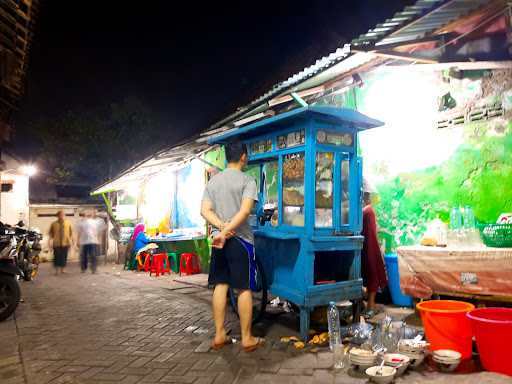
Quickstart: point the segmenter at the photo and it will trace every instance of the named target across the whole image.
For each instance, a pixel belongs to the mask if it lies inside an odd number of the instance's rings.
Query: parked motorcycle
[[[22,271],[16,266],[17,255],[16,253],[17,243],[15,231],[12,227],[5,226],[0,222],[0,321],[7,319],[15,310],[19,303],[21,295],[20,287],[18,281],[18,277],[23,275]]]
[[[37,276],[39,263],[39,255],[41,248],[40,241],[42,240],[42,236],[39,232],[32,230],[26,230],[19,222],[15,229],[15,234],[17,238],[17,264],[23,273],[23,277],[25,281],[30,281]]]

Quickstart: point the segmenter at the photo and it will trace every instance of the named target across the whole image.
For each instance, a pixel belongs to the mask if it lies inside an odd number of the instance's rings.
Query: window
[[[1,183],[1,192],[12,192],[13,190],[13,183]]]
[[[323,130],[317,130],[317,142],[321,144],[326,144],[340,146],[352,146],[353,142],[353,138],[352,134],[348,133],[342,133],[334,132]]]
[[[315,227],[333,227],[333,185],[334,163],[334,154],[331,152],[319,152],[316,156],[316,172],[315,205]]]
[[[305,166],[304,155],[303,151],[298,153],[290,154],[283,157],[283,172],[282,181],[283,203],[283,223],[288,225],[297,226],[304,226],[305,217],[304,216],[304,182]]]
[[[302,145],[305,143],[305,129],[297,131],[291,132],[287,134],[278,136],[277,139],[277,145],[279,149],[282,149],[289,148],[297,146]]]
[[[344,156],[341,162],[341,179],[342,177],[341,184],[341,224],[345,225],[349,224],[349,213],[350,209],[349,196],[349,182],[350,164],[348,154],[344,154]]]
[[[264,153],[269,152],[272,150],[272,140],[270,139],[264,139],[266,140],[262,140],[254,142],[250,144],[250,150],[251,154],[260,154]]]

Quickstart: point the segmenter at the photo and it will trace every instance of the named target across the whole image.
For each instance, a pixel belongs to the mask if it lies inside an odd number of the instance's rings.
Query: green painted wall
[[[365,167],[364,175],[377,187],[378,195],[375,204],[381,236],[385,239],[388,253],[399,245],[416,244],[425,230],[428,222],[437,217],[448,223],[451,206],[471,205],[474,209],[477,220],[483,223],[494,223],[501,212],[512,212],[512,70],[507,70],[493,71],[476,71],[460,73],[436,72],[380,72],[367,74],[363,77],[364,85],[343,95],[325,98],[321,103],[356,108],[370,116],[384,121],[386,125],[371,132],[361,134],[361,150]]]

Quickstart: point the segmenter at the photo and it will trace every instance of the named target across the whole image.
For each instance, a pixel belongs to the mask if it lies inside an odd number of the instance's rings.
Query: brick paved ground
[[[0,384],[93,383],[191,383],[195,384],[266,383],[366,383],[366,379],[349,372],[334,373],[330,370],[331,356],[325,350],[314,353],[297,351],[279,342],[278,335],[293,332],[282,325],[294,321],[289,319],[274,319],[267,331],[268,343],[264,349],[251,354],[244,353],[237,344],[217,352],[208,350],[212,328],[209,305],[209,292],[201,288],[172,282],[167,278],[151,279],[145,275],[128,272],[118,273],[112,266],[104,267],[95,275],[79,273],[76,266],[69,268],[67,275],[54,277],[48,265],[43,265],[41,275],[36,281],[22,284],[24,303],[20,304],[16,317],[0,324]],[[396,381],[406,383],[503,383],[511,381],[501,376],[486,373],[467,375],[442,375],[429,370],[413,372]],[[233,335],[238,332],[233,324]]]

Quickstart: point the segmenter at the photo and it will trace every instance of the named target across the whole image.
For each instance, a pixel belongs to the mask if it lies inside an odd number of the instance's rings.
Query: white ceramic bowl
[[[460,363],[460,359],[459,361],[449,363],[443,362],[438,361],[434,359],[435,362],[439,370],[443,372],[452,372],[455,370],[456,370]]]
[[[422,364],[425,358],[425,354],[423,353],[418,353],[400,352],[403,354],[409,357],[410,360],[409,365],[414,368],[415,368]]]
[[[366,363],[356,363],[352,361],[351,360],[351,365],[357,370],[364,373],[366,370],[367,369],[373,366],[375,366],[376,362]]]
[[[409,356],[403,354],[393,353],[391,354],[387,354],[384,356],[385,364],[394,368],[397,370],[396,376],[400,376],[405,372],[408,367],[410,363],[410,359]]]
[[[381,366],[373,366],[365,370],[365,372],[370,378],[370,380],[378,384],[387,384],[391,383],[394,379],[397,372],[395,368],[387,366],[379,367]],[[381,372],[379,375],[379,370]]]
[[[458,351],[451,350],[447,349],[443,349],[441,350],[437,350],[432,353],[433,357],[437,358],[441,360],[445,360],[449,361],[460,360],[462,356]]]

